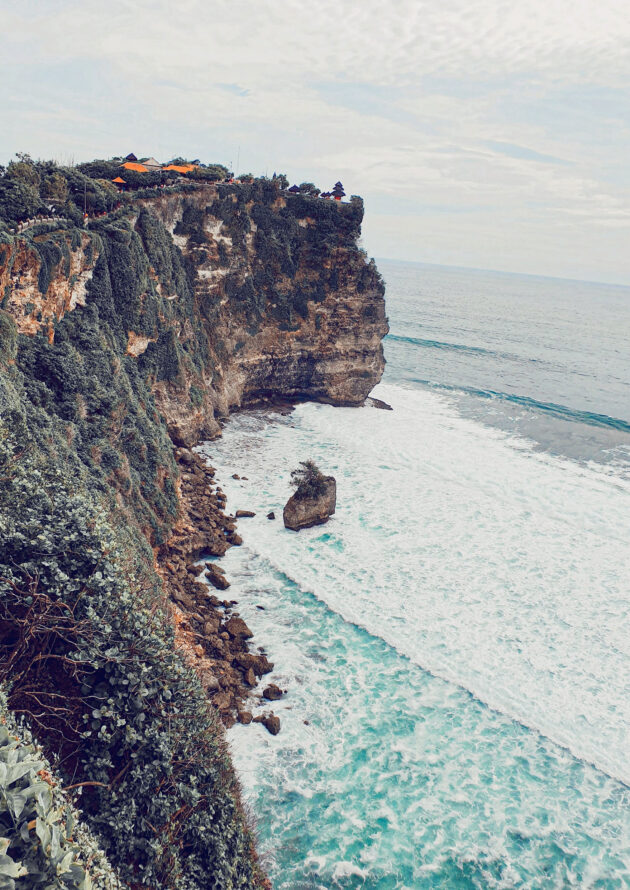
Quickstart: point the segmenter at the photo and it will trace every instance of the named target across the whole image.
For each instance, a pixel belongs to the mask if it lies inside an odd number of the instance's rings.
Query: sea
[[[276,890],[481,890],[501,888],[611,890],[630,886],[630,287],[408,263],[381,261],[391,331],[384,342],[387,369],[373,395],[394,409],[300,404],[291,412],[269,409],[245,411],[231,417],[220,440],[202,445],[228,498],[228,510],[253,509],[257,516],[238,522],[244,545],[231,548],[222,561],[237,608],[275,668],[265,679],[287,691],[272,705],[255,693],[248,705],[255,715],[272,709],[281,719],[281,733],[273,738],[261,724],[234,727],[227,733],[263,861]],[[337,512],[326,525],[295,533],[281,523],[292,469],[309,458],[337,479]]]

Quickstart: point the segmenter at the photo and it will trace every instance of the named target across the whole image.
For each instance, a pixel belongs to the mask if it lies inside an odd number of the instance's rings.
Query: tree
[[[339,200],[345,196],[346,194],[343,187],[342,183],[339,181],[337,181],[334,186],[332,190],[332,194],[335,199]]]
[[[63,204],[67,200],[68,194],[68,185],[66,179],[60,171],[54,171],[43,180],[40,190],[40,194],[44,200]]]
[[[289,180],[284,173],[276,174],[274,173],[272,180],[277,184],[279,189],[282,190],[288,188],[289,184]]]
[[[302,182],[299,186],[300,191],[304,194],[309,195],[316,197],[320,195],[320,189],[316,187],[313,183],[309,182]]]
[[[11,161],[8,166],[6,175],[11,178],[21,181],[28,185],[38,188],[40,183],[40,176],[34,164],[30,159],[26,160],[21,159],[17,162]],[[22,155],[21,157],[29,157]]]
[[[300,500],[319,497],[326,492],[326,478],[320,470],[313,460],[309,459],[305,461],[301,461],[299,467],[292,471],[291,476],[291,485],[296,488],[295,497]]]
[[[19,179],[10,178],[6,176],[0,182],[0,218],[10,222],[18,222],[26,219],[36,214],[42,207],[37,189]]]

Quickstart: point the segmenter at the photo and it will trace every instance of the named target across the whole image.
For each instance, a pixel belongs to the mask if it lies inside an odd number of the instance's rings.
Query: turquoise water
[[[254,509],[257,517],[239,523],[244,545],[230,550],[223,560],[239,610],[276,666],[269,678],[288,691],[273,707],[283,725],[275,738],[259,726],[235,727],[228,734],[246,796],[258,818],[259,844],[276,888],[613,888],[630,886],[630,766],[627,759],[630,719],[630,628],[628,597],[630,570],[630,494],[625,330],[630,319],[630,290],[534,280],[534,295],[526,308],[530,278],[471,274],[473,300],[463,271],[385,263],[392,334],[385,345],[389,363],[385,381],[374,394],[393,404],[394,412],[301,404],[291,416],[250,411],[233,417],[220,440],[206,446],[232,509]],[[264,517],[270,509],[280,518],[292,467],[309,456],[338,478],[338,511],[328,525],[294,534]],[[252,711],[270,709],[254,696]]]

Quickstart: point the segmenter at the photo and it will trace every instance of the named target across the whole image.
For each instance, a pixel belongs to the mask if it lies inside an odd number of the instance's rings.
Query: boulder
[[[310,527],[327,522],[330,516],[335,513],[336,501],[336,482],[333,476],[326,476],[325,481],[325,490],[319,497],[298,497],[298,492],[291,496],[284,508],[283,515],[284,524],[286,528],[297,531],[301,529]]]
[[[278,734],[280,730],[280,719],[272,713],[264,717],[262,721],[263,725],[266,727],[270,734],[274,735],[274,736]]]
[[[253,637],[253,634],[242,618],[232,616],[225,624],[225,629],[231,637],[238,637],[246,639]]]
[[[238,665],[246,671],[251,669],[257,677],[261,677],[265,674],[270,673],[273,669],[274,665],[269,661],[265,655],[255,655],[251,653],[242,652],[235,655],[234,660]]]
[[[225,576],[223,570],[218,568],[212,563],[206,563],[207,569],[205,573],[205,576],[216,589],[223,590],[229,588],[230,583]]]
[[[232,704],[232,695],[228,692],[220,692],[213,696],[213,703],[218,710],[223,711],[229,710]]]
[[[238,711],[238,722],[242,724],[247,725],[251,723],[253,718],[251,712],[247,711]]]
[[[244,518],[250,518],[255,516],[256,514],[254,511],[238,509],[235,514],[235,519]]]
[[[224,575],[225,571],[218,563],[210,562],[206,562],[205,565],[208,570]]]
[[[266,517],[269,520],[274,520],[275,518],[275,513],[272,511],[268,513]]]
[[[263,697],[270,701],[275,701],[280,699],[283,695],[283,691],[276,685],[272,683],[266,687],[263,691]]]
[[[219,629],[220,621],[218,617],[209,619],[204,622],[204,634],[208,637],[216,635]]]
[[[245,672],[245,682],[251,687],[256,686],[256,675],[251,667]]]

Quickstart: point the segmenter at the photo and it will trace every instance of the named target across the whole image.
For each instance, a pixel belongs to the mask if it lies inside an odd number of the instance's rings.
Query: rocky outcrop
[[[295,531],[327,522],[331,515],[335,514],[336,502],[336,482],[333,476],[326,476],[325,481],[325,489],[321,495],[314,497],[301,497],[299,490],[290,498],[284,508],[283,517],[285,527]]]

